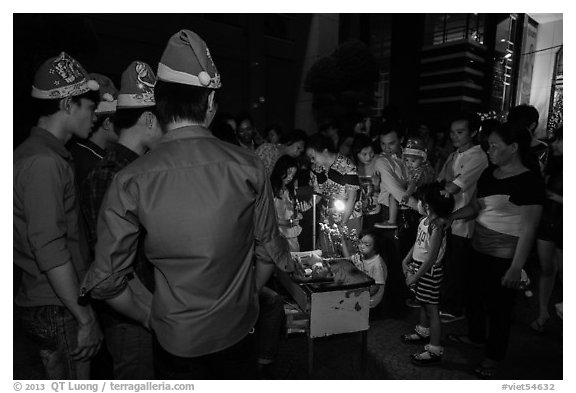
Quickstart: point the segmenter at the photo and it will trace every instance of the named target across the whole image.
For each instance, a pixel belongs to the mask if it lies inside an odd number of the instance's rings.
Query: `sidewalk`
[[[400,335],[411,331],[418,318],[418,309],[408,309],[403,316],[383,316],[371,321],[368,337],[367,373],[363,374],[360,364],[360,352],[361,338],[360,334],[348,334],[316,339],[314,346],[314,369],[311,376],[307,376],[307,338],[304,334],[290,336],[282,343],[278,360],[269,373],[269,379],[316,379],[327,380],[388,379],[411,380],[421,379],[444,380],[457,380],[478,379],[472,370],[482,358],[482,349],[473,348],[444,341],[445,353],[441,364],[437,366],[419,367],[412,365],[409,359],[410,354],[421,350],[421,346],[401,343]],[[511,338],[508,355],[495,379],[522,380],[563,380],[563,335],[562,321],[554,315],[547,325],[547,332],[541,336],[531,331],[529,324],[536,312],[536,297],[528,298],[519,293],[513,320]],[[466,333],[466,320],[461,321],[443,325],[443,337],[450,333]]]

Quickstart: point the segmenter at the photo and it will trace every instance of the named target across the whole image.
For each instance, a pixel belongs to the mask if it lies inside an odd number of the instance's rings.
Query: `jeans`
[[[150,380],[154,379],[154,373],[152,343],[152,334],[145,329],[144,327],[132,322],[120,322],[105,328],[105,339],[108,350],[113,360],[113,371],[114,379],[119,380]]]
[[[41,359],[48,379],[64,380],[81,379],[90,379],[90,361],[76,361],[71,358],[70,354],[77,346],[78,325],[73,315],[63,306],[48,305],[50,306],[20,307],[15,306],[15,310],[19,316],[23,330],[39,347]]]
[[[242,380],[255,379],[256,375],[256,366],[254,334],[249,333],[239,342],[223,350],[213,353],[196,357],[180,357],[172,354],[165,350],[159,343],[155,336],[153,340],[154,362],[155,371],[157,379],[168,380]],[[197,338],[201,340],[202,336]]]
[[[260,308],[260,312],[256,327],[256,335],[258,343],[258,364],[270,364],[274,362],[278,352],[280,340],[283,336],[286,329],[286,319],[282,297],[273,290],[267,287],[263,287],[259,295]]]

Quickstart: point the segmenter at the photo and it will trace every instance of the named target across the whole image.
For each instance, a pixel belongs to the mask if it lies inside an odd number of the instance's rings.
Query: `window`
[[[437,45],[449,42],[469,39],[477,42],[483,45],[484,37],[485,20],[484,15],[478,14],[430,14],[427,18],[426,32],[425,37],[425,45]]]

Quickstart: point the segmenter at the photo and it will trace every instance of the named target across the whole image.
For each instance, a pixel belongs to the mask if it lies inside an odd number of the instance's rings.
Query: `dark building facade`
[[[27,116],[27,105],[30,101],[30,93],[35,69],[46,59],[65,51],[78,60],[88,71],[107,75],[119,86],[121,73],[132,60],[147,61],[155,70],[167,42],[171,35],[184,28],[197,32],[207,43],[222,77],[223,86],[218,95],[220,111],[234,113],[248,111],[254,117],[257,127],[261,130],[269,123],[279,123],[287,129],[294,127],[294,105],[300,84],[302,65],[311,15],[306,14],[66,14],[14,14],[14,118],[17,129],[14,134],[14,145],[19,144],[26,136],[34,120]]]

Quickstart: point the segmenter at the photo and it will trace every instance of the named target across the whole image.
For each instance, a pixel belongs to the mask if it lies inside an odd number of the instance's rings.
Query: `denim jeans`
[[[146,330],[143,326],[130,322],[118,322],[120,323],[105,327],[105,339],[107,348],[113,360],[113,371],[114,379],[119,380],[150,380],[154,379],[154,372],[152,346],[152,334]]]
[[[214,353],[196,357],[180,357],[172,354],[165,350],[159,343],[155,337],[153,338],[154,362],[156,377],[163,380],[199,380],[203,379],[210,380],[244,380],[255,379],[256,373],[256,367],[254,334],[248,333],[241,341],[230,347]],[[198,337],[199,341],[203,338]]]
[[[78,325],[75,318],[64,306],[52,306],[22,307],[15,306],[15,310],[21,321],[21,325],[25,333],[39,345],[40,357],[43,363],[47,379],[67,380],[76,379],[90,379],[90,361],[76,361],[71,358],[70,354],[77,346]]]
[[[263,287],[259,295],[260,308],[260,312],[256,327],[256,335],[258,343],[258,364],[272,364],[276,359],[280,342],[286,330],[286,319],[283,300],[281,296],[273,290],[267,287]]]

